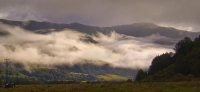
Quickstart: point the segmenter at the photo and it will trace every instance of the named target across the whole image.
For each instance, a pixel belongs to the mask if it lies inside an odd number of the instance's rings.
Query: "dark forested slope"
[[[144,80],[145,81],[185,81],[189,80],[198,79],[200,78],[200,36],[196,38],[195,37],[194,41],[187,37],[177,43],[174,48],[175,52],[174,54],[172,53],[165,53],[161,55],[155,57],[152,62],[151,66],[149,67],[148,74],[147,76],[141,78],[141,75],[143,75],[147,72],[142,71],[138,71],[137,78],[136,76],[136,81]]]

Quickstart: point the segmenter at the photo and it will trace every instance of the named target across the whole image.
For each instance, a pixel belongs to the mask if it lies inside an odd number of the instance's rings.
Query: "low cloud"
[[[43,34],[36,34],[18,27],[13,27],[1,24],[0,23],[0,28],[10,33],[10,35],[0,37],[0,62],[5,62],[4,59],[9,58],[13,62],[22,63],[27,66],[35,64],[47,66],[62,65],[68,65],[72,66],[76,64],[92,63],[99,65],[107,63],[112,65],[114,67],[119,67],[136,69],[140,68],[147,69],[151,63],[152,59],[156,56],[166,52],[171,52],[173,45],[161,45],[153,43],[155,40],[162,39],[170,39],[168,38],[157,35],[153,35],[148,37],[143,38],[139,38],[118,34],[113,31],[113,32],[108,35],[106,35],[99,33],[96,35],[89,35],[77,32],[77,31],[67,29],[60,32],[53,32],[49,34],[41,35]],[[93,39],[99,43],[88,42],[81,40],[88,38],[86,37],[90,37]]]

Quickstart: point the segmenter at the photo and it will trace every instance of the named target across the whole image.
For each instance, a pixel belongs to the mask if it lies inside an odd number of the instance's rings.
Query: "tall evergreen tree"
[[[151,75],[157,72],[162,70],[163,69],[167,67],[173,63],[171,60],[171,57],[172,53],[166,53],[159,56],[156,56],[153,60],[148,72],[149,75]]]
[[[192,52],[193,43],[191,39],[187,37],[184,38],[184,39],[180,41],[176,44],[174,49],[176,52],[175,56],[182,55],[186,56],[191,50]]]
[[[136,81],[140,81],[146,77],[147,77],[147,72],[145,72],[141,69],[140,69],[137,74],[135,80]]]

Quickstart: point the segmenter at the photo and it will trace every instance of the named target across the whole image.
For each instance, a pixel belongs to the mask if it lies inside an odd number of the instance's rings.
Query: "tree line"
[[[136,76],[135,81],[176,81],[182,81],[196,79],[200,78],[200,36],[192,40],[188,37],[186,37],[178,42],[175,46],[174,49],[175,53],[169,52],[163,54],[155,57],[152,61],[152,62],[147,72],[146,72],[141,69],[138,72]]]

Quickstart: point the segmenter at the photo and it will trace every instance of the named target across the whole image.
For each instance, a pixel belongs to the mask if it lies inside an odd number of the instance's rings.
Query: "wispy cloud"
[[[11,34],[7,36],[1,36],[0,39],[0,54],[1,52],[0,59],[2,63],[4,58],[10,58],[12,62],[20,62],[28,66],[32,64],[37,64],[49,66],[60,65],[70,65],[88,63],[93,63],[99,65],[107,63],[112,65],[114,67],[120,67],[138,69],[136,68],[141,68],[145,69],[150,65],[153,58],[158,55],[163,53],[172,51],[172,45],[161,45],[153,43],[156,39],[170,39],[158,35],[154,35],[147,37],[143,38],[139,38],[118,34],[114,32],[108,35],[106,35],[99,33],[96,36],[92,35],[83,34],[72,30],[64,30],[60,32],[53,32],[49,34],[44,35],[32,33],[26,30],[22,29],[18,27],[13,27],[1,24],[0,23],[0,28],[7,31]],[[87,37],[91,37],[99,43],[84,42],[86,41],[81,40]]]

